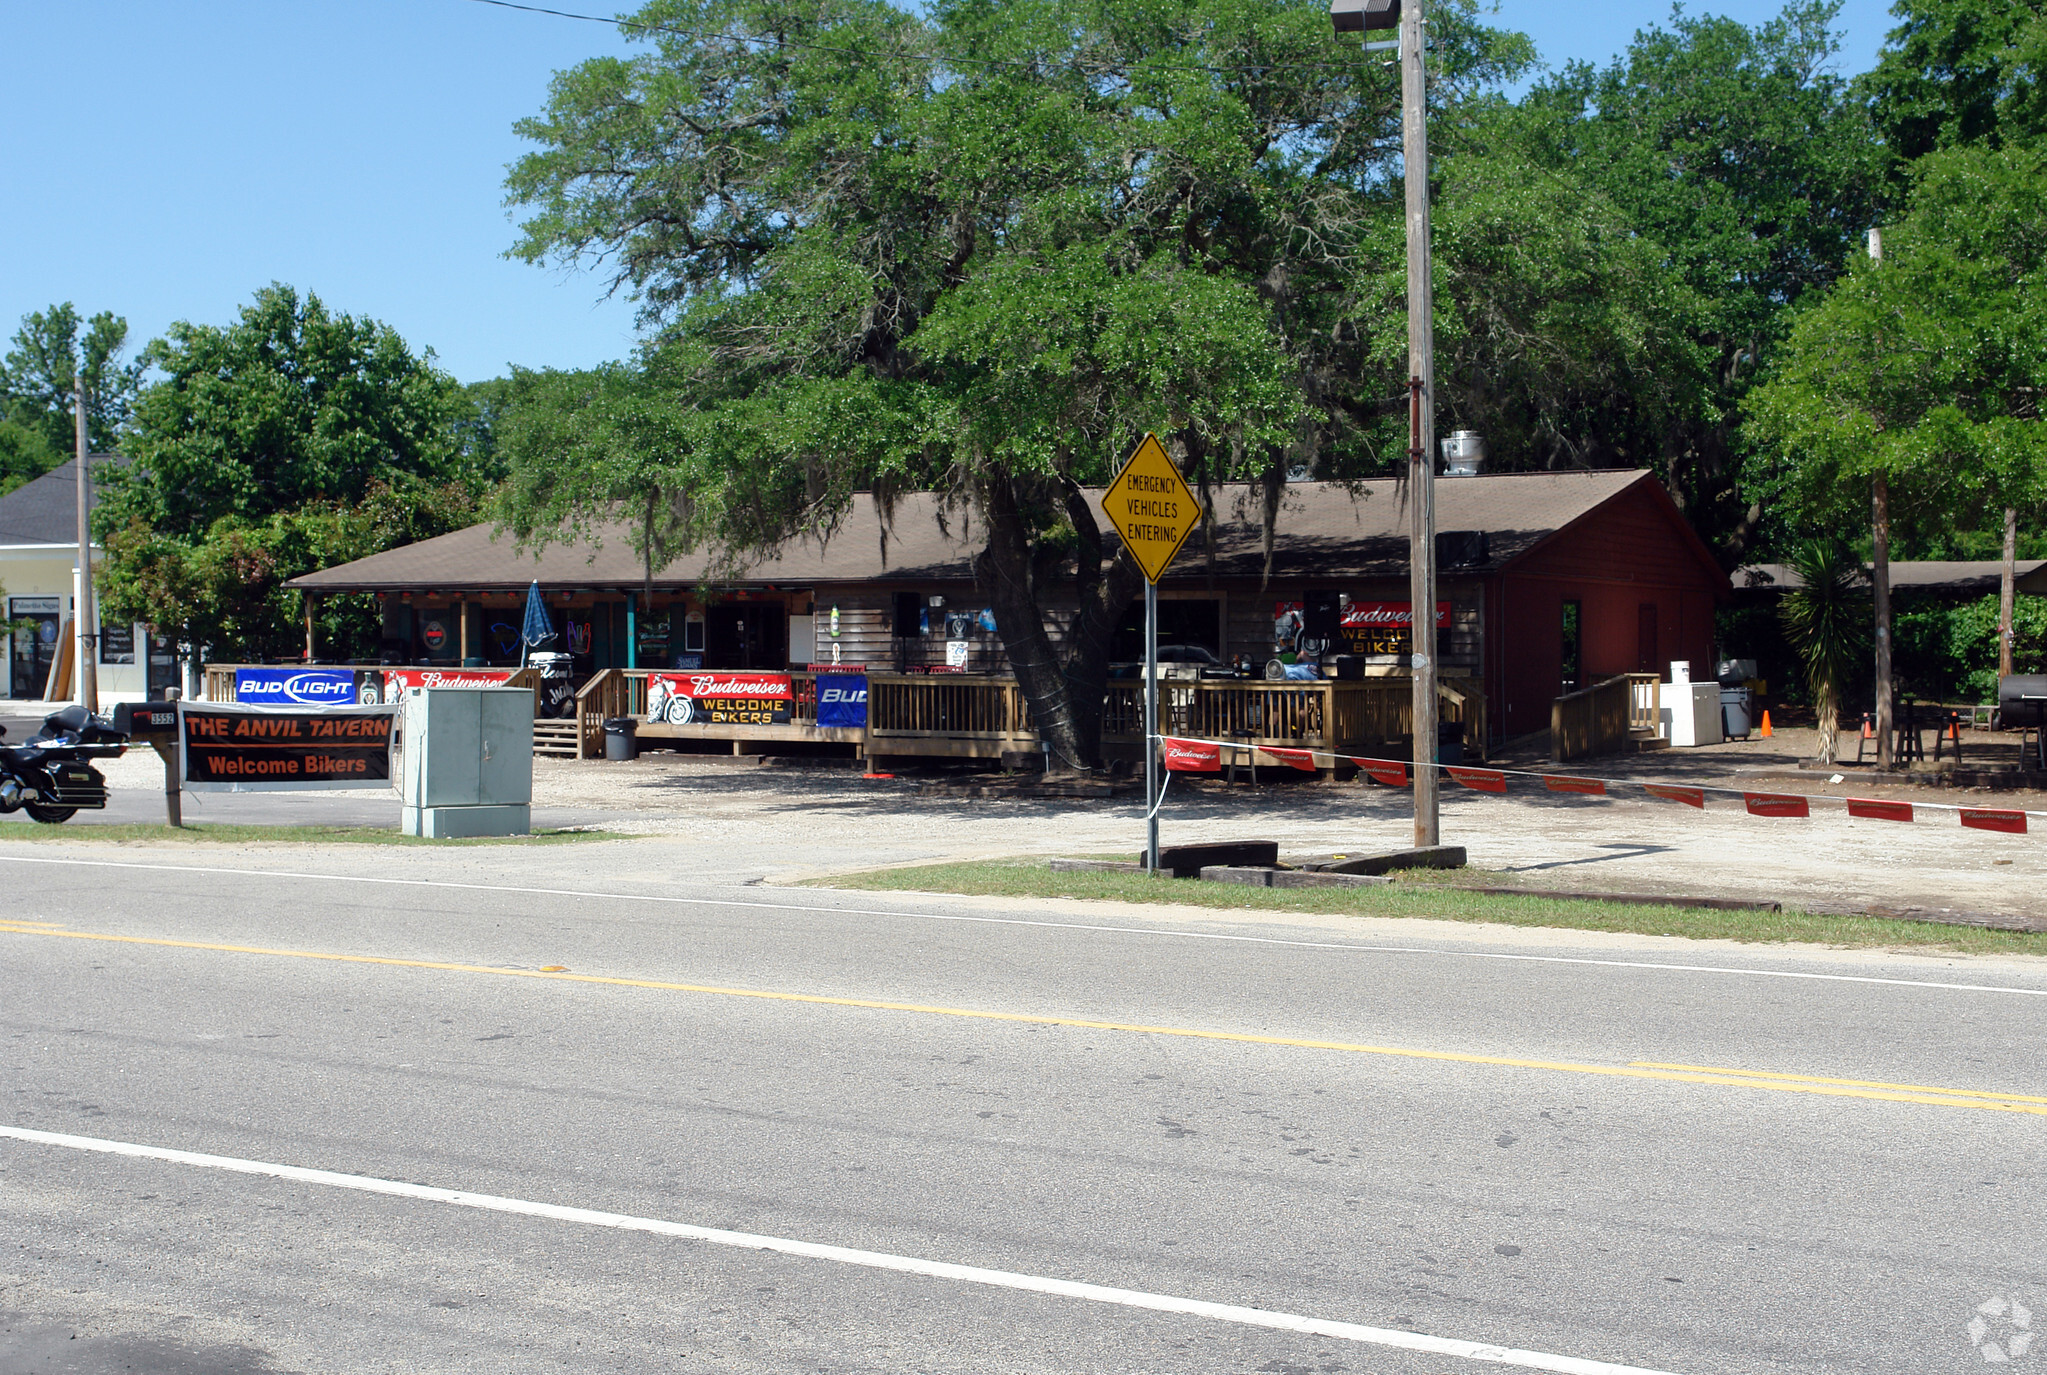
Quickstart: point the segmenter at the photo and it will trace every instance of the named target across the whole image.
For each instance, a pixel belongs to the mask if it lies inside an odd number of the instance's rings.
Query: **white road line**
[[[375,885],[404,886],[625,902],[721,907],[1023,927],[1350,952],[1573,965],[1734,977],[1770,978],[1904,987],[1916,989],[2047,997],[2047,989],[1768,969],[1695,965],[1675,963],[1291,939],[1237,934],[888,909],[642,894],[390,877],[42,857],[0,855],[0,863],[37,864]]]
[[[0,1125],[0,1136],[28,1143],[268,1177],[294,1182],[658,1235],[994,1287],[1321,1336],[1379,1346],[1570,1375],[1670,1375],[1655,1370],[1411,1332],[1317,1319],[1299,1315],[890,1254],[340,1173]]]

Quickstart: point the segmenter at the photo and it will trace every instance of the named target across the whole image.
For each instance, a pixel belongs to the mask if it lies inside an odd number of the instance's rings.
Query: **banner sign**
[[[1455,766],[1449,766],[1446,771],[1452,779],[1467,788],[1480,791],[1502,793],[1506,792],[1506,780],[1503,771]]]
[[[1408,783],[1407,764],[1387,760],[1367,758],[1353,758],[1352,762],[1366,775],[1375,781],[1386,786],[1405,787]]]
[[[285,668],[239,668],[235,675],[235,701],[251,705],[348,705],[356,700],[355,674],[349,670],[326,669],[304,670]]]
[[[1912,803],[1884,800],[1865,799],[1851,797],[1846,799],[1846,809],[1850,817],[1912,823],[1914,819]]]
[[[868,680],[864,674],[820,673],[816,678],[816,723],[819,728],[842,728],[865,729],[868,719]]]
[[[1385,653],[1400,654],[1411,653],[1412,603],[1407,601],[1360,601],[1351,603],[1343,611],[1340,627],[1352,653],[1364,654]],[[1442,630],[1450,627],[1450,601],[1442,600],[1436,603],[1436,628]]]
[[[1749,815],[1765,817],[1807,818],[1810,814],[1808,801],[1804,796],[1743,792],[1743,798]]]
[[[1221,772],[1221,749],[1219,745],[1168,737],[1162,741],[1164,766],[1168,771]]]
[[[680,724],[756,725],[787,724],[792,719],[793,681],[787,673],[731,671],[708,671],[688,674],[666,673],[648,675],[648,717]]]
[[[1605,796],[1607,792],[1606,784],[1602,780],[1555,775],[1544,775],[1545,787],[1552,792],[1563,792],[1597,796]]]
[[[1301,771],[1312,772],[1316,770],[1313,753],[1309,750],[1267,746],[1264,751],[1281,762]]]
[[[429,688],[450,687],[498,687],[506,685],[516,668],[497,669],[390,669],[385,671],[386,696],[393,699],[404,689],[415,687]]]
[[[2024,835],[2027,831],[2027,815],[2025,811],[2013,809],[1961,808],[1960,813],[1960,822],[1964,827]]]
[[[389,754],[396,709],[386,706],[267,707],[244,704],[179,702],[178,709],[181,773],[185,789],[199,791],[251,791],[333,789],[379,787],[389,784]]]

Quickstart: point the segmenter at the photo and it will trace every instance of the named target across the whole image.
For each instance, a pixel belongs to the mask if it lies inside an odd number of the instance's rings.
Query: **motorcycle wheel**
[[[73,816],[78,809],[74,807],[52,806],[31,802],[24,804],[23,808],[34,821],[46,824],[59,824]]]

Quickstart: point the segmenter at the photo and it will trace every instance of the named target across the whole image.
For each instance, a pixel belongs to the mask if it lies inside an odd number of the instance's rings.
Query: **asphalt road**
[[[277,1371],[1444,1372],[1478,1368],[1471,1342],[1518,1350],[1523,1368],[1593,1371],[1595,1361],[1669,1372],[1922,1372],[1981,1368],[1971,1333],[2028,1363],[2021,1309],[2046,1329],[2047,970],[2021,964],[1742,952],[1611,939],[1383,934],[1389,925],[663,883],[599,846],[506,855],[494,880],[415,851],[214,852],[0,844],[0,1124],[68,1139],[0,1137],[0,1371],[246,1375]],[[690,1226],[864,1253],[756,1250]],[[1358,1326],[1291,1331],[1204,1302]],[[254,1163],[109,1155],[105,1142]]]

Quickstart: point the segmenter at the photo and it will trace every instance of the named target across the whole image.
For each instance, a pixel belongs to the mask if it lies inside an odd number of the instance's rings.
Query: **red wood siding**
[[[1561,686],[1563,604],[1571,599],[1580,602],[1580,681],[1587,685],[1618,673],[1638,671],[1646,619],[1654,620],[1656,672],[1667,680],[1670,660],[1691,660],[1695,676],[1711,675],[1716,597],[1725,589],[1725,577],[1709,564],[1673,509],[1644,483],[1624,493],[1510,567],[1493,585],[1488,608],[1498,632],[1492,642],[1500,658],[1491,676],[1494,717],[1505,736],[1519,735],[1548,728],[1551,705]]]

